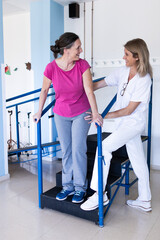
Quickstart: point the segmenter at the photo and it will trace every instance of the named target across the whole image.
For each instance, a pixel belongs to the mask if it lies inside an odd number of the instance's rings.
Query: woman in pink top
[[[83,201],[87,186],[86,182],[87,164],[87,158],[86,154],[87,148],[86,141],[88,132],[90,125],[84,119],[87,111],[91,109],[93,117],[93,122],[102,125],[103,121],[101,116],[98,112],[95,96],[93,92],[92,78],[88,62],[79,57],[82,51],[81,42],[78,36],[74,33],[66,32],[56,41],[54,46],[51,46],[51,50],[54,54],[55,60],[48,64],[44,72],[44,78],[39,103],[39,110],[33,117],[35,122],[39,121],[47,95],[52,82],[56,95],[56,102],[54,108],[53,108],[58,135],[60,141],[62,152],[62,182],[63,188],[61,192],[57,194],[56,199],[59,200],[65,200],[70,195],[74,194],[72,201],[74,203],[79,203]],[[57,58],[59,53],[62,57]]]

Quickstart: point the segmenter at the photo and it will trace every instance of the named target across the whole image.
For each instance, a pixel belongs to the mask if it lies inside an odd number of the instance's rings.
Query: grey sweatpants
[[[87,185],[86,181],[87,167],[87,154],[86,156],[87,149],[87,145],[86,140],[90,125],[84,118],[87,114],[83,113],[75,117],[65,117],[55,114],[55,121],[62,152],[62,181],[63,189],[68,190],[82,191],[85,192],[86,190]]]

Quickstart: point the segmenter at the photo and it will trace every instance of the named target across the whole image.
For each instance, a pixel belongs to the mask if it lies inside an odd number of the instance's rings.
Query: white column
[[[7,145],[6,128],[6,111],[5,98],[4,79],[3,74],[4,76],[4,65],[3,67],[4,59],[3,38],[3,17],[2,4],[2,0],[0,0],[0,181],[4,180],[8,178],[9,178],[8,169]]]

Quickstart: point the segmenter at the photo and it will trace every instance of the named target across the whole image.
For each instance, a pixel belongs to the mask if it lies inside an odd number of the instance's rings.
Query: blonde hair
[[[134,58],[138,58],[137,65],[137,71],[141,77],[145,76],[148,72],[150,74],[151,78],[153,77],[152,70],[152,68],[149,62],[149,51],[147,45],[144,40],[143,40],[139,38],[128,41],[124,46],[125,48],[132,53]]]

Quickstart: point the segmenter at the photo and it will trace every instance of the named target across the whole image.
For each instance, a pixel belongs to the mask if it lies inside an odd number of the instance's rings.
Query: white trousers
[[[102,145],[102,149],[105,162],[105,165],[103,161],[103,190],[104,192],[107,181],[110,166],[110,162],[112,158],[112,152],[118,149],[124,145],[126,144],[126,148],[127,150],[128,156],[132,165],[132,167],[138,179],[138,192],[139,196],[138,199],[143,201],[147,201],[151,200],[151,194],[149,180],[149,173],[147,163],[144,154],[143,147],[141,139],[141,133],[140,129],[136,129],[132,127],[122,125],[110,135],[105,139],[103,140]],[[98,162],[97,151],[96,154],[94,166],[91,183],[91,188],[96,191],[98,192]]]

